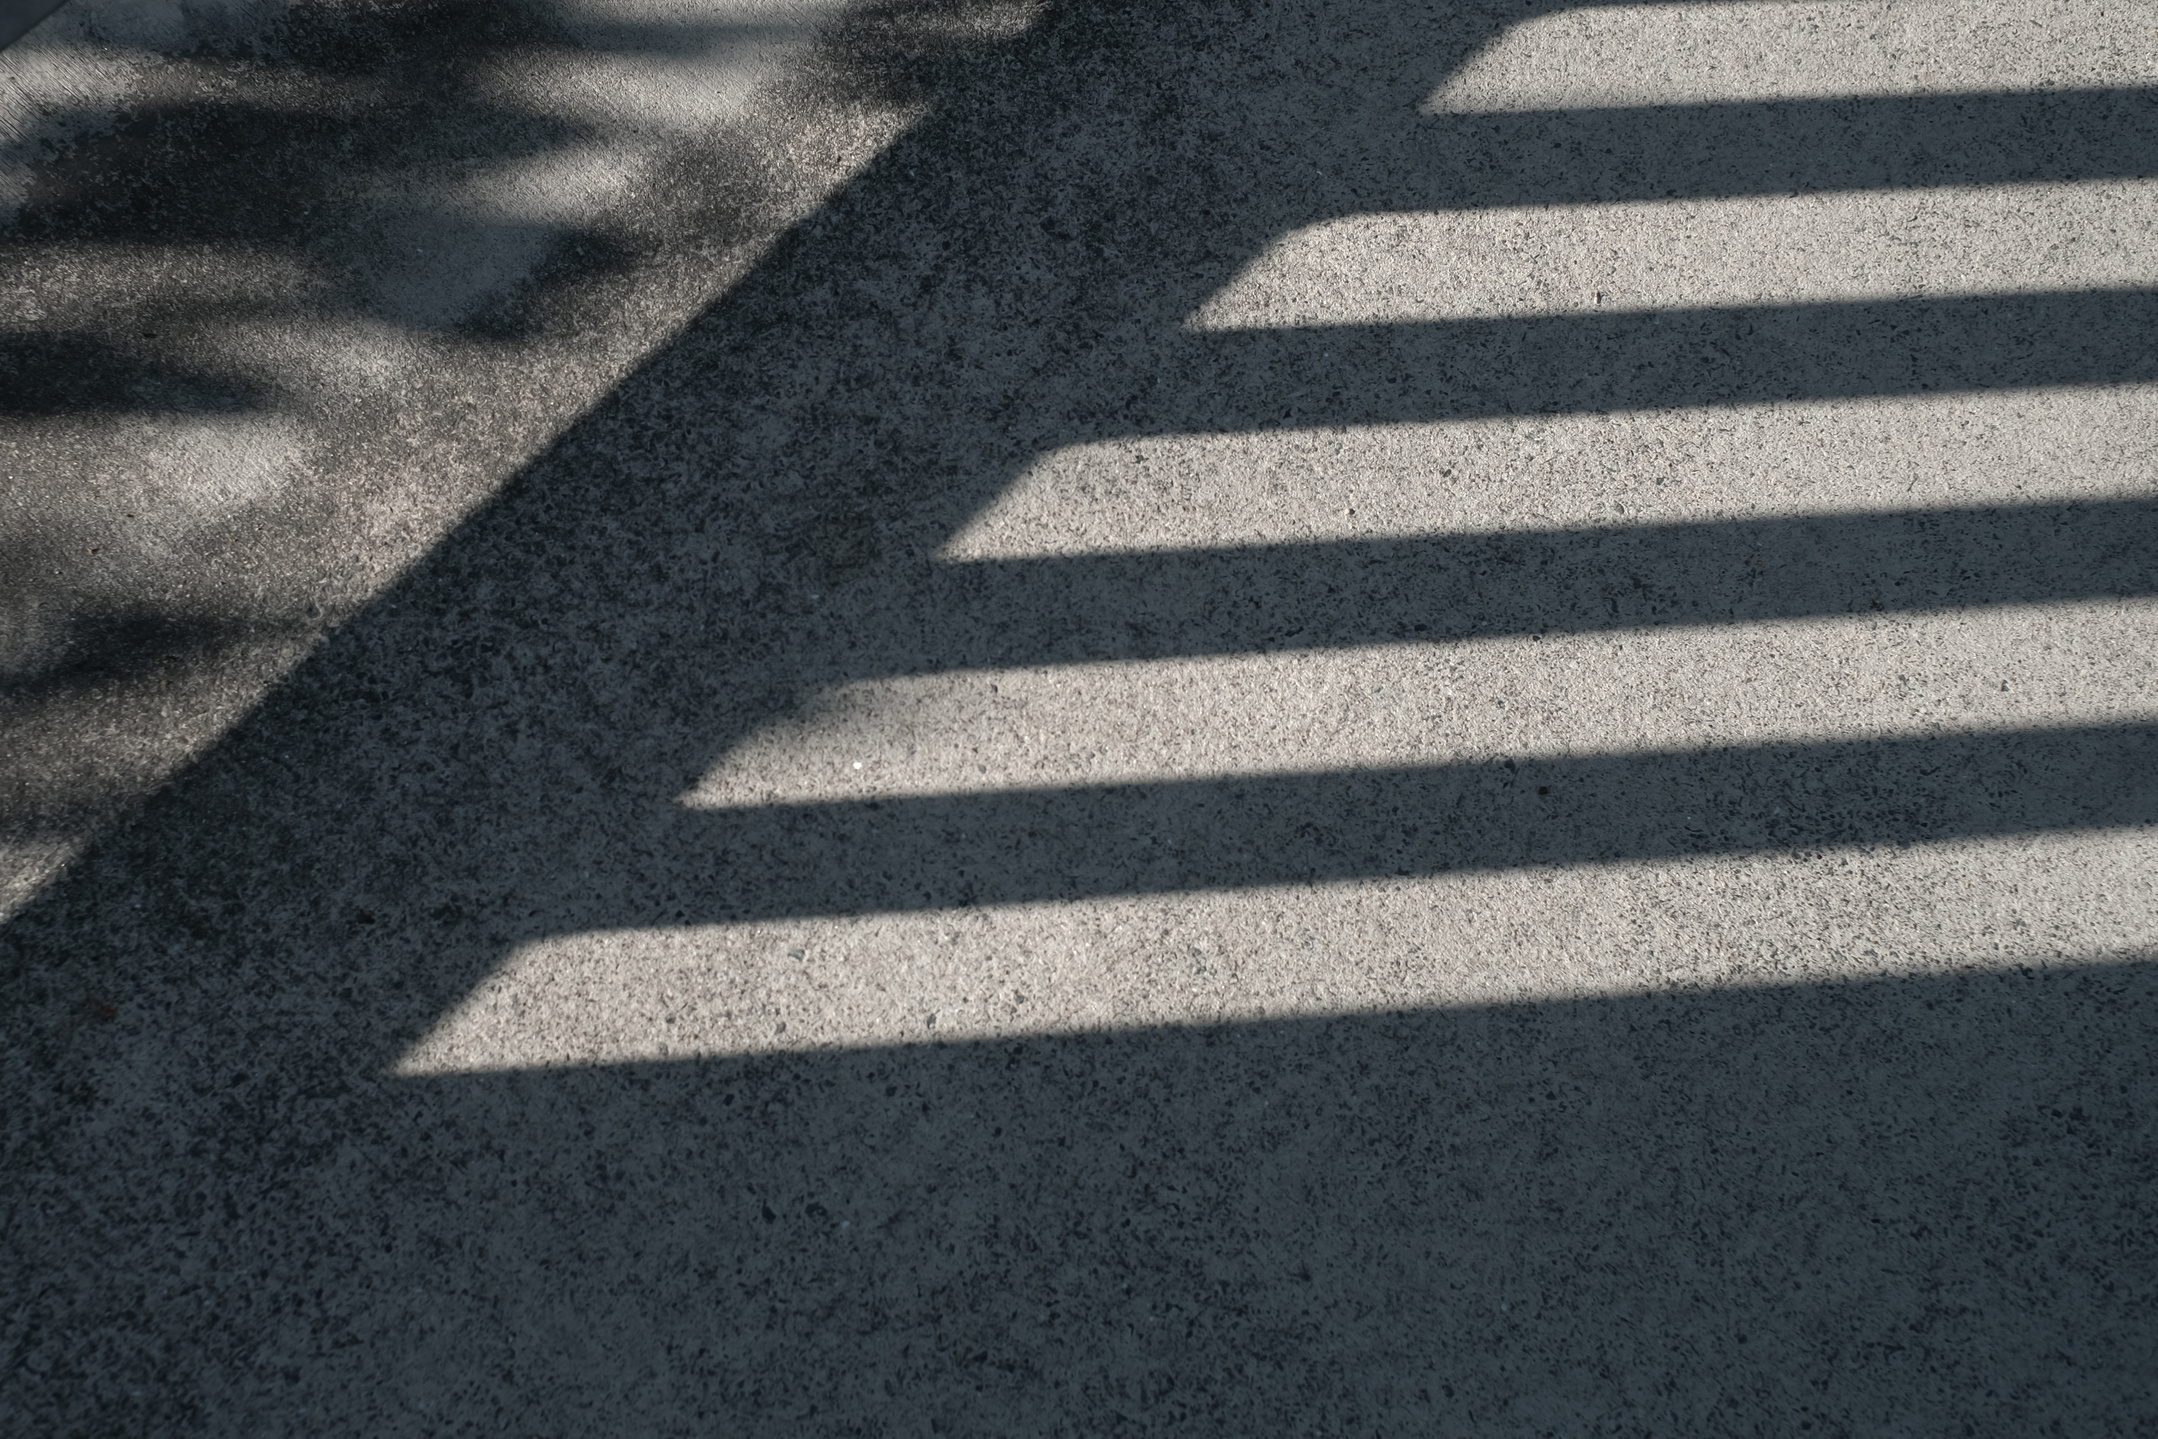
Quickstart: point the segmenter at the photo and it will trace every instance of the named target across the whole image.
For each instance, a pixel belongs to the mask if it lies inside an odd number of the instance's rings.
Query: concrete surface
[[[1189,4],[75,4],[0,54],[0,631],[5,1053],[0,1421],[23,1433],[2140,1433],[2158,1425],[2158,300],[2147,220],[2158,175],[2158,24],[2148,6]]]

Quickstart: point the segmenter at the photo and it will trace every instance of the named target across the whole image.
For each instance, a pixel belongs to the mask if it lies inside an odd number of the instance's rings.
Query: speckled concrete
[[[894,5],[151,6],[89,3],[0,53],[0,485],[5,1153],[0,1153],[0,1429],[42,1434],[1334,1433],[2138,1433],[2158,1422],[2158,467],[2158,308],[2140,216],[2158,172],[2158,26],[2133,8],[1876,6]]]

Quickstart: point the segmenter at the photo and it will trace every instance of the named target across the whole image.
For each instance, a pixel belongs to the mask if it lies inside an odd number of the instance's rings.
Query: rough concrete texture
[[[0,844],[6,847],[0,1429],[39,1434],[1382,1432],[1490,1434],[2150,1432],[2158,1406],[2158,427],[2158,20],[2146,5],[1239,3],[817,6],[665,0],[174,5],[78,0],[0,54]]]

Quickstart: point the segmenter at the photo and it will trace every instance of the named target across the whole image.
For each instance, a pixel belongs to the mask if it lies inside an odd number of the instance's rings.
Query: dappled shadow
[[[2148,1416],[2153,971],[2145,965],[574,1072],[388,1081],[383,1072],[521,941],[571,931],[1601,860],[2152,824],[2158,800],[2148,727],[2066,728],[843,805],[686,812],[678,800],[740,738],[834,684],[899,672],[2150,594],[2158,573],[2147,502],[1961,509],[1035,561],[938,562],[939,547],[1042,452],[1106,437],[2151,380],[2151,295],[2050,295],[1559,319],[1194,336],[1183,321],[1274,236],[1329,212],[1645,194],[1694,193],[2158,174],[2158,96],[2143,92],[1742,107],[1716,122],[1748,140],[1719,150],[1689,114],[1401,120],[1500,19],[1229,6],[1061,8],[1018,37],[918,60],[875,13],[828,40],[828,83],[922,88],[938,107],[363,616],[334,635],[228,739],[7,926],[10,1226],[9,1402],[48,1429],[661,1432],[707,1427],[861,1432],[1200,1423],[1526,1432],[1700,1428],[2124,1428]],[[1677,167],[1615,174],[1584,125]]]
[[[112,342],[155,356],[195,323],[236,305],[323,321],[350,315],[421,327],[470,323],[485,310],[499,326],[535,323],[530,280],[549,267],[558,283],[609,261],[614,238],[452,207],[456,180],[593,139],[595,127],[548,114],[488,88],[489,68],[515,48],[575,44],[547,6],[434,5],[294,8],[276,25],[238,37],[215,29],[159,58],[159,77],[178,76],[138,97],[87,95],[80,116],[51,115],[59,132],[84,131],[40,168],[1,250],[19,267],[57,246],[164,251],[181,280],[119,312],[89,316]],[[219,293],[215,278],[185,275],[218,265],[261,265],[277,278],[243,299]],[[114,116],[88,107],[121,102]]]
[[[0,842],[87,835],[188,757],[205,723],[214,733],[246,711],[262,687],[580,411],[625,366],[743,265],[848,158],[794,154],[824,105],[856,122],[905,104],[970,40],[966,14],[900,7],[847,28],[847,63],[800,74],[815,15],[721,17],[634,6],[597,19],[574,5],[428,3],[148,10],[81,4],[52,23],[69,33],[10,53],[1,167],[43,148],[0,235],[0,466],[12,490],[0,537]],[[769,81],[764,111],[748,118],[747,94]],[[113,615],[126,615],[124,656],[113,646]]]
[[[19,415],[71,414],[86,411],[168,410],[193,413],[223,413],[252,407],[261,399],[257,387],[245,379],[219,376],[128,351],[98,337],[47,335],[12,335],[0,338],[0,409]]]

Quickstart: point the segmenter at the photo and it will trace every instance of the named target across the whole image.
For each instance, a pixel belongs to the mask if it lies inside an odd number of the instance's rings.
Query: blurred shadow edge
[[[58,9],[65,0],[0,0],[0,50],[20,39]]]

